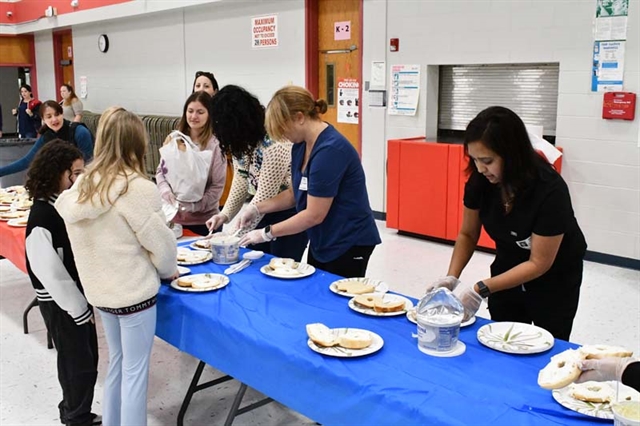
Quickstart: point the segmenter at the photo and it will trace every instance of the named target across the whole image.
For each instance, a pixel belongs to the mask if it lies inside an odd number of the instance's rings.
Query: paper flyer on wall
[[[591,90],[595,92],[616,91],[622,90],[623,86],[625,41],[594,41],[592,84]]]
[[[82,99],[86,99],[88,94],[88,88],[87,77],[85,76],[81,76],[80,79],[80,87],[79,94]]]
[[[420,85],[420,65],[393,65],[391,68],[390,85],[390,95],[388,105],[388,115],[405,115],[412,116],[416,114],[418,104]]]
[[[385,88],[386,78],[386,66],[384,61],[372,61],[371,66],[371,71],[370,90],[381,90]]]
[[[358,124],[359,120],[359,83],[356,79],[348,78],[343,78],[338,80],[338,95],[337,118],[338,123]]]
[[[628,9],[629,0],[597,0],[596,7],[596,15],[594,33],[594,37],[596,41],[611,40],[626,40],[627,33]]]

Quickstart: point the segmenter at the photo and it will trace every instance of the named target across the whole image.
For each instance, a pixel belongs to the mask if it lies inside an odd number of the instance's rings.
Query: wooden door
[[[72,35],[70,31],[62,35],[62,46],[61,57],[63,61],[69,61],[68,65],[63,65],[62,70],[63,84],[68,84],[74,87],[74,77],[73,54],[73,48]]]
[[[75,88],[74,77],[74,68],[73,64],[74,60],[72,34],[71,30],[66,30],[54,33],[53,42],[55,67],[56,89],[58,90],[62,84],[68,84]],[[60,97],[58,93],[56,97]]]
[[[361,34],[361,14],[362,0],[318,0],[317,6],[318,26],[318,97],[327,101],[329,105],[327,113],[323,115],[323,119],[330,123],[352,143],[359,153],[361,149],[361,96],[362,92],[361,71],[362,45]]]

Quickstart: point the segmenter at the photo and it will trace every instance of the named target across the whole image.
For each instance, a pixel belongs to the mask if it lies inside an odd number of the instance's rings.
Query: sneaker
[[[95,426],[102,425],[102,416],[94,413],[90,413],[91,418],[91,422],[90,425]],[[66,422],[61,419],[61,423],[63,424],[66,424]]]

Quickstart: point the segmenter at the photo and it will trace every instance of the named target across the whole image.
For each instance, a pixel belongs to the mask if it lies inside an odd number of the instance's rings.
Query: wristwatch
[[[491,293],[490,289],[485,285],[483,281],[480,281],[476,283],[476,284],[478,288],[478,292],[481,297],[485,298],[489,297],[489,296]]]
[[[270,241],[272,241],[276,239],[277,238],[273,236],[271,232],[271,225],[267,225],[264,229],[265,235],[269,240]]]

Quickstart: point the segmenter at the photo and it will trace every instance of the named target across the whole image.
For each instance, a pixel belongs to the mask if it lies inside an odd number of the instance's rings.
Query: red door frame
[[[58,92],[63,83],[63,72],[62,67],[60,63],[62,59],[62,37],[68,34],[71,35],[73,30],[67,28],[66,30],[56,31],[53,34],[53,42],[54,64],[54,70],[56,89],[56,94],[55,99],[57,100],[59,96],[60,96]]]
[[[34,98],[39,99],[38,95],[37,74],[36,64],[35,45],[34,36],[31,34],[27,35],[21,35],[18,37],[25,37],[29,39],[29,46],[30,56],[32,59],[32,63],[5,63],[0,60],[0,67],[22,67],[30,69],[30,85],[32,89],[32,93]],[[0,35],[0,37],[16,37],[12,36]],[[19,96],[19,92],[16,86],[16,91],[18,92],[16,96]]]
[[[319,51],[318,34],[318,5],[320,0],[305,0],[305,80],[307,88],[315,98],[319,97],[318,91],[319,67],[318,55]],[[363,11],[364,5],[363,0],[360,0],[359,14],[360,26],[359,38],[360,42],[357,50],[358,60],[360,64],[360,74],[357,80],[360,82],[359,95],[359,116],[360,118],[358,136],[359,138],[360,156],[362,156],[363,145],[362,138],[362,111],[363,101],[362,97],[363,85],[363,49],[364,45],[363,30],[364,25],[363,18]]]

